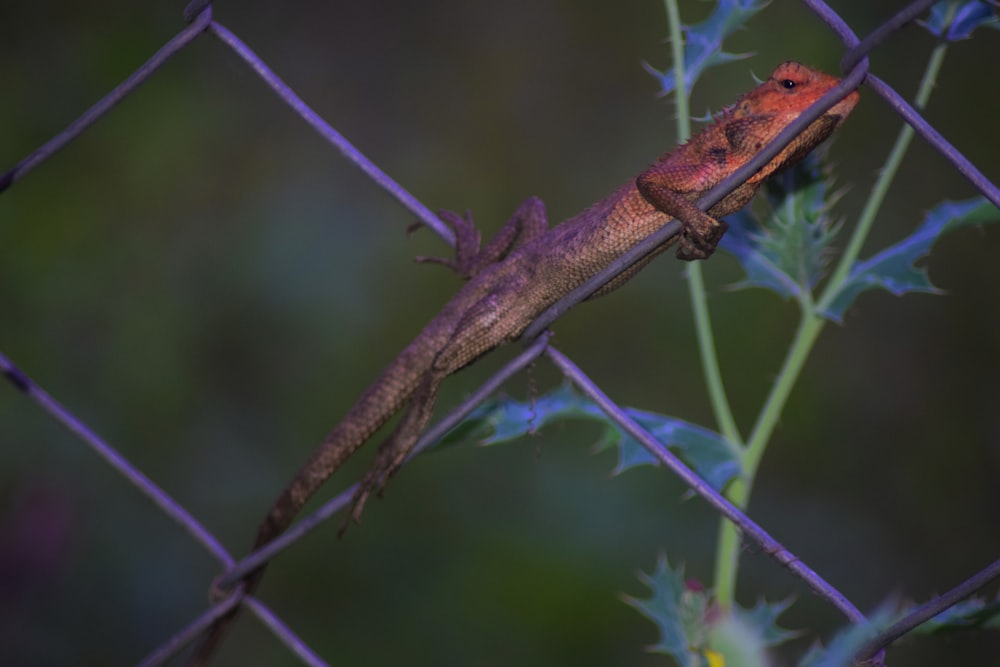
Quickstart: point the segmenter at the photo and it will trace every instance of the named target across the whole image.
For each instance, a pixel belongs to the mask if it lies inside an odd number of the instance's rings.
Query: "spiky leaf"
[[[949,6],[953,2],[939,2],[932,6],[930,14],[927,20],[921,23],[927,30],[937,37],[944,38],[949,41],[954,41],[968,38],[976,28],[981,27],[1000,28],[1000,23],[993,8],[986,2],[974,0],[960,3],[955,10],[952,20],[948,21]]]
[[[682,568],[671,569],[661,554],[654,572],[651,576],[641,572],[637,575],[652,591],[650,598],[638,599],[625,596],[625,600],[654,623],[659,628],[659,640],[649,650],[670,654],[681,665],[712,667],[720,665],[727,667],[763,667],[769,664],[767,647],[781,642],[795,635],[775,625],[776,618],[789,606],[787,602],[774,604],[758,603],[751,611],[735,606],[732,613],[727,613],[715,605],[710,595],[696,582],[685,581]]]
[[[726,219],[730,226],[719,247],[734,255],[746,273],[746,278],[736,284],[735,288],[762,287],[785,297],[797,297],[810,291],[824,274],[830,254],[830,246],[836,231],[828,212],[836,197],[831,192],[832,181],[822,173],[819,156],[811,155],[806,160],[770,181],[766,190],[771,211],[760,225],[746,209]]]
[[[1000,629],[1000,600],[987,601],[981,598],[971,598],[958,603],[926,622],[917,627],[911,634],[935,634],[959,630],[987,628]]]
[[[754,15],[763,9],[767,4],[767,0],[720,0],[707,19],[699,23],[683,27],[685,38],[684,61],[684,86],[689,93],[704,69],[747,57],[752,54],[738,54],[725,52],[721,47],[724,39],[740,28]],[[662,95],[675,90],[674,70],[658,71],[647,64],[646,69],[660,81]]]
[[[438,446],[449,446],[470,442],[482,445],[491,445],[511,441],[533,432],[552,422],[567,419],[581,419],[596,422],[607,428],[598,443],[598,451],[614,446],[618,449],[619,460],[615,469],[616,474],[635,466],[658,463],[655,457],[637,442],[622,432],[597,405],[574,390],[570,384],[564,385],[529,402],[522,402],[506,397],[500,397],[483,404],[462,423],[442,439]],[[714,488],[720,490],[741,471],[739,452],[720,435],[712,431],[673,417],[626,408],[627,413],[654,436],[659,442],[672,449]]]
[[[773,664],[769,656],[768,647],[781,643],[797,635],[776,625],[777,617],[790,605],[788,601],[771,604],[761,601],[752,609],[748,610],[738,606],[734,606],[731,613],[727,614],[717,609],[709,617],[709,648],[720,657],[720,663],[728,667],[766,667]]]
[[[664,653],[672,656],[680,667],[702,667],[702,657],[692,648],[698,645],[698,640],[688,636],[692,608],[704,610],[704,599],[697,594],[685,601],[685,587],[682,567],[675,571],[670,568],[665,556],[661,554],[652,575],[639,571],[636,576],[653,592],[649,598],[641,599],[623,595],[624,600],[656,625],[659,632],[659,640],[647,649],[653,652]]]
[[[882,608],[868,616],[869,624],[865,625],[852,625],[840,630],[825,647],[819,646],[814,646],[799,663],[799,667],[851,667],[854,663],[854,657],[869,639],[874,636],[879,629],[887,626],[893,617],[887,608]]]
[[[632,409],[626,409],[629,415],[660,442],[666,445],[688,464],[713,488],[720,491],[734,478],[742,473],[742,465],[739,453],[731,443],[718,433],[683,420],[664,415]],[[619,460],[614,472],[618,474],[630,468],[645,464],[658,465],[658,461],[648,450],[608,421],[609,425],[618,436],[613,442],[618,446]]]
[[[736,606],[733,613],[747,625],[754,628],[765,645],[772,646],[780,644],[799,635],[799,633],[782,628],[777,625],[777,619],[791,604],[791,598],[773,604],[760,599],[752,609],[746,609]]]
[[[978,197],[960,202],[945,202],[930,211],[921,225],[910,236],[878,253],[870,259],[855,264],[848,276],[822,314],[836,321],[841,321],[846,310],[863,291],[880,287],[898,296],[909,292],[936,292],[925,269],[916,267],[916,262],[928,254],[932,246],[943,233],[969,225],[1000,221],[1000,211],[984,198]]]
[[[738,288],[761,287],[775,292],[785,298],[797,296],[799,289],[798,285],[769,258],[759,251],[758,247],[761,227],[754,216],[745,209],[726,217],[729,228],[718,247],[736,257],[747,276],[733,287]]]

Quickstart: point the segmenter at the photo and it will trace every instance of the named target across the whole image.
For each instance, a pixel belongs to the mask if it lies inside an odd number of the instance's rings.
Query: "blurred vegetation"
[[[248,547],[257,522],[284,483],[357,395],[457,287],[445,270],[413,265],[411,255],[447,252],[428,231],[405,237],[410,216],[325,145],[228,50],[204,35],[74,143],[0,196],[0,350],[193,512],[238,555]],[[646,469],[611,478],[612,454],[590,455],[599,429],[572,424],[511,446],[436,452],[410,466],[341,542],[330,525],[278,559],[261,591],[263,598],[331,664],[495,665],[668,664],[643,652],[655,630],[619,600],[619,592],[642,593],[633,571],[652,568],[661,550],[702,581],[710,577],[716,518],[665,472]],[[541,195],[554,222],[590,204],[672,145],[672,106],[640,63],[668,66],[662,4],[655,2],[428,2],[220,3],[215,14],[355,145],[431,207],[471,208],[486,231],[496,229],[524,196]],[[926,264],[945,296],[867,294],[820,342],[793,397],[757,483],[749,514],[865,610],[896,594],[923,599],[958,582],[1000,554],[1000,425],[1000,334],[998,234],[969,228],[942,241]],[[202,610],[216,564],[158,510],[14,390],[0,388],[0,664],[131,664]],[[12,165],[70,122],[181,29],[180,3],[12,3],[1,25],[0,169]],[[664,258],[621,291],[572,312],[555,326],[557,344],[621,403],[711,424],[679,264]],[[781,359],[796,317],[791,306],[766,293],[726,291],[740,275],[734,260],[724,257],[705,265],[721,357],[738,420],[745,428]],[[833,72],[843,50],[827,28],[799,3],[774,3],[727,45],[754,57],[707,73],[693,96],[695,115],[726,105],[780,61],[793,58]],[[1000,41],[990,33],[951,48],[927,117],[994,181],[1000,172],[996,146]],[[877,249],[908,234],[941,199],[964,199],[975,192],[940,156],[917,140],[868,243]],[[850,189],[835,210],[849,227],[901,122],[881,101],[862,91],[862,101],[831,147],[838,183]],[[801,595],[783,618],[785,626],[832,632],[841,620],[764,555],[748,550],[740,583],[743,602]],[[971,634],[913,640],[893,650],[895,665],[981,664],[1000,649],[996,636]],[[876,50],[871,68],[904,94],[913,93],[933,38],[911,26]],[[287,650],[247,617],[218,664],[293,664]],[[879,3],[844,2],[835,9],[862,35],[893,11]],[[440,405],[453,404],[511,352],[501,352],[448,382]],[[559,379],[541,363],[507,389],[520,398]],[[709,3],[682,4],[685,21],[701,19]],[[345,486],[368,462],[360,459],[331,486]]]

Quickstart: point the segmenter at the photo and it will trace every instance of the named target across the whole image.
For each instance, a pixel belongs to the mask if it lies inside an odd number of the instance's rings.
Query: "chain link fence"
[[[525,350],[501,368],[421,439],[420,449],[432,444],[516,374],[544,354],[571,383],[603,408],[609,417],[657,457],[715,510],[738,525],[751,548],[772,557],[851,623],[864,624],[865,614],[817,571],[771,536],[766,530],[692,473],[679,459],[634,421],[571,360],[551,345],[546,330],[553,320],[677,231],[666,228],[663,233],[647,240],[626,257],[541,316],[525,335]],[[0,178],[0,192],[18,186],[21,180],[107,115],[149,78],[158,76],[170,60],[196,44],[211,39],[228,50],[237,61],[261,80],[326,142],[413,215],[451,244],[454,236],[427,207],[387,175],[304,102],[236,33],[214,20],[212,3],[194,1],[183,11],[187,26],[105,97]],[[1000,190],[878,75],[878,68],[868,64],[867,54],[923,13],[934,3],[927,1],[909,3],[861,40],[825,2],[807,0],[806,4],[844,45],[843,85],[822,101],[749,165],[713,191],[701,204],[703,208],[720,199],[779,150],[787,141],[844,94],[862,84],[868,106],[878,96],[900,116],[962,176],[995,205],[1000,206]],[[300,521],[277,541],[241,560],[229,552],[218,538],[165,490],[88,425],[89,419],[74,414],[4,354],[0,354],[0,369],[10,385],[97,454],[186,532],[188,537],[217,561],[228,582],[234,582],[340,512],[349,500],[353,486]],[[259,599],[235,594],[214,604],[173,635],[156,638],[143,666],[164,664],[204,632],[212,622],[239,604],[250,610],[305,664],[328,664],[286,622]],[[920,623],[987,585],[1000,574],[999,560],[958,586],[925,604],[871,641],[863,655],[879,664],[882,649]]]

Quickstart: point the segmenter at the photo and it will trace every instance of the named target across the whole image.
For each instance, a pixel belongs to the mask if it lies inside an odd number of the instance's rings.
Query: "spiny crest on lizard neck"
[[[726,106],[712,117],[712,121],[688,141],[663,156],[693,150],[697,152],[700,144],[714,143],[726,135],[726,130],[734,128],[733,121],[754,118],[768,122],[767,132],[762,132],[763,127],[760,123],[754,124],[761,138],[774,137],[813,103],[839,83],[840,79],[794,61],[787,61],[777,66],[770,76],[755,88],[739,97],[733,105]],[[858,91],[853,91],[823,114],[826,119],[836,119],[829,127],[829,132],[840,124],[854,108],[859,98]]]
[[[759,114],[790,114],[796,117],[806,108],[819,99],[828,91],[839,83],[841,79],[794,61],[786,61],[777,66],[768,78],[755,88],[741,96],[734,105],[724,108],[719,119],[738,118]],[[859,98],[858,91],[854,91],[823,114],[845,118],[855,106]]]
[[[734,104],[725,106],[718,112],[700,120],[711,120],[706,128],[722,124],[729,120],[757,114],[776,114],[784,112],[800,113],[808,104],[803,105],[803,99],[813,103],[838,83],[840,79],[795,61],[786,61],[777,66],[767,79],[760,82],[757,87],[740,96]],[[859,98],[858,92],[854,91],[831,108],[825,114],[846,117],[855,106]]]

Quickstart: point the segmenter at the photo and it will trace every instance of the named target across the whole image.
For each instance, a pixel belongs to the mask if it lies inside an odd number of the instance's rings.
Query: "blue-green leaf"
[[[772,646],[782,643],[799,635],[800,633],[788,630],[777,625],[777,619],[791,604],[791,598],[777,603],[769,603],[760,599],[752,609],[747,609],[737,606],[733,608],[734,615],[741,619],[747,625],[755,629],[761,640],[765,645]]]
[[[710,612],[706,618],[708,629],[708,646],[714,659],[710,664],[728,667],[767,667],[774,664],[769,648],[797,635],[776,625],[777,618],[788,606],[790,602],[782,602],[774,604],[760,602],[752,609],[745,609],[735,604],[729,612],[714,606],[710,607]]]
[[[596,406],[573,389],[572,385],[566,383],[530,402],[521,402],[505,396],[496,397],[482,404],[438,442],[436,447],[445,447],[471,442],[481,445],[491,445],[511,441],[533,433],[550,422],[571,418],[596,419],[603,415]]]
[[[836,229],[829,216],[829,209],[836,197],[831,192],[832,181],[823,174],[820,155],[813,153],[800,163],[769,181],[765,191],[772,210],[759,225],[746,209],[726,218],[730,226],[719,247],[734,255],[747,274],[734,288],[764,287],[787,299],[809,293],[824,274],[830,254],[830,248]]]
[[[564,385],[529,402],[522,402],[506,397],[500,397],[485,403],[442,439],[438,446],[451,446],[468,442],[490,445],[511,441],[533,432],[552,422],[568,419],[582,419],[602,424],[607,430],[598,442],[598,451],[614,446],[618,448],[619,459],[615,469],[616,474],[635,466],[658,463],[655,457],[615,425],[598,406],[574,390],[570,384]],[[672,449],[715,489],[720,490],[741,472],[740,453],[718,433],[673,417],[626,408],[627,413],[664,445]]]
[[[673,450],[703,479],[717,491],[723,490],[728,483],[742,472],[741,458],[735,448],[720,434],[689,422],[664,415],[632,409],[626,409],[629,415],[660,442]],[[659,465],[658,461],[649,451],[628,435],[621,432],[609,421],[608,423],[618,435],[619,461],[614,471],[616,475],[630,468],[644,464]]]
[[[736,54],[723,51],[722,44],[725,38],[740,28],[754,15],[763,9],[767,4],[767,0],[719,0],[715,8],[706,20],[683,28],[685,33],[684,68],[684,79],[686,89],[689,93],[694,84],[706,68],[747,57],[751,54]],[[647,64],[646,69],[660,81],[662,94],[667,94],[675,89],[674,70],[658,71]]]
[[[1000,221],[1000,210],[982,197],[960,202],[945,202],[930,211],[921,225],[910,236],[878,253],[870,259],[855,264],[848,276],[822,314],[836,321],[841,321],[846,310],[863,291],[876,288],[882,288],[897,296],[910,292],[937,292],[931,283],[925,269],[916,267],[915,263],[930,252],[931,247],[943,233],[969,225]]]
[[[851,625],[838,632],[826,647],[814,646],[799,663],[799,667],[851,667],[854,663],[854,656],[879,629],[888,626],[893,616],[889,609],[883,608],[868,616],[869,624],[861,625]]]
[[[686,594],[682,567],[675,571],[670,568],[665,556],[661,554],[654,572],[650,575],[640,571],[637,577],[652,590],[652,596],[643,600],[623,595],[624,600],[656,625],[659,631],[659,642],[646,648],[652,652],[664,653],[672,656],[680,667],[700,667],[702,661],[700,655],[691,649],[699,643],[697,639],[688,636],[688,628],[692,623],[692,615],[699,615],[703,618],[705,614],[691,613],[691,606],[705,610],[704,594],[694,594],[694,599],[685,600]]]
[[[981,26],[997,29],[1000,25],[994,10],[988,3],[976,0],[959,3],[951,21],[947,22],[949,5],[954,2],[943,1],[933,5],[928,19],[922,23],[927,30],[937,37],[944,38],[949,41],[954,41],[968,38],[975,29]]]
[[[958,630],[978,629],[985,628],[1000,629],[1000,600],[988,601],[981,598],[971,598],[956,604],[914,629],[911,634],[935,634]]]
[[[761,602],[749,610],[734,606],[731,614],[720,608],[714,603],[711,595],[697,582],[685,581],[683,568],[670,569],[665,557],[661,555],[652,576],[641,572],[637,575],[653,592],[649,598],[640,599],[624,596],[625,601],[651,620],[659,628],[659,640],[649,650],[671,655],[679,664],[692,666],[723,665],[734,667],[757,667],[770,663],[767,647],[783,642],[796,635],[777,626],[776,619],[789,606],[788,602],[772,604]]]
[[[774,261],[759,250],[759,242],[762,228],[746,208],[726,218],[729,227],[719,245],[720,249],[735,255],[747,276],[733,287],[740,288],[761,287],[775,292],[784,298],[794,297],[799,294],[799,287],[794,280],[783,271]]]

